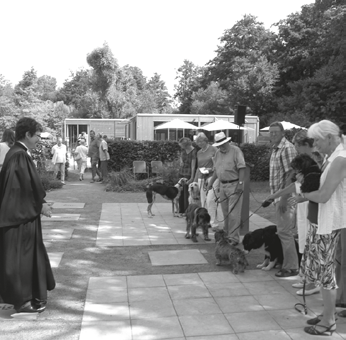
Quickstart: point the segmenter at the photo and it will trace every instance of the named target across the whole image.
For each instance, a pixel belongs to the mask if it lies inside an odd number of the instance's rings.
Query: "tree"
[[[340,122],[346,110],[346,85],[345,81],[346,67],[346,5],[337,4],[337,1],[319,1],[316,6],[305,6],[302,13],[290,16],[284,29],[280,28],[281,32],[285,32],[291,48],[281,54],[282,63],[280,67],[281,76],[277,102],[281,112],[291,115],[295,114],[306,117],[312,122],[325,118]],[[303,23],[309,19],[311,23],[309,30]],[[294,45],[294,59],[290,55]],[[314,26],[313,34],[310,32]],[[309,13],[305,17],[303,13]]]
[[[247,105],[252,113],[260,116],[266,114],[273,104],[273,90],[278,77],[278,66],[273,61],[274,59],[272,50],[276,40],[276,37],[274,33],[264,28],[263,24],[257,21],[255,16],[249,15],[245,15],[242,19],[235,24],[232,28],[225,31],[224,35],[220,38],[221,44],[217,49],[217,54],[215,58],[208,63],[208,70],[205,75],[202,85],[213,81],[218,83],[221,89],[226,90],[229,96],[229,101],[232,108],[238,105]]]
[[[155,73],[153,77],[149,80],[147,85],[147,89],[153,95],[155,103],[156,103],[156,108],[158,113],[170,113],[172,110],[170,105],[171,103],[171,98],[169,94],[166,86],[164,82],[161,78],[159,74]]]
[[[200,89],[192,94],[192,98],[191,113],[194,114],[216,115],[225,114],[230,114],[234,112],[230,110],[229,95],[226,90],[222,90],[216,82],[212,82],[206,89]]]
[[[191,114],[192,95],[196,91],[201,87],[200,80],[204,71],[204,68],[195,65],[190,61],[184,59],[183,65],[179,67],[176,73],[176,78],[179,84],[174,86],[175,93],[174,95],[174,99],[178,99],[180,103],[179,112],[183,114]]]
[[[37,87],[36,91],[38,92],[39,96],[42,100],[48,100],[55,101],[56,99],[57,92],[56,91],[57,82],[55,78],[50,76],[45,75],[40,77],[37,80]]]
[[[104,43],[103,47],[94,49],[91,53],[87,55],[87,62],[93,69],[92,82],[93,90],[99,93],[102,100],[106,100],[107,94],[111,86],[115,83],[116,77],[116,72],[118,68],[118,64],[111,51],[107,43]]]

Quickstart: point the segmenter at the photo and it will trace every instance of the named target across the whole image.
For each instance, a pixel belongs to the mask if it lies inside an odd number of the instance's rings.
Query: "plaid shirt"
[[[270,161],[270,177],[269,181],[270,189],[272,194],[286,187],[286,184],[289,173],[292,169],[290,165],[292,161],[296,156],[297,152],[293,144],[288,141],[284,136],[278,146],[273,146]]]
[[[191,152],[187,154],[185,150],[182,150],[181,153],[181,165],[179,171],[179,176],[186,177],[184,178],[190,179],[192,174],[191,163],[192,165],[192,160],[196,160],[197,156],[197,150],[194,148]]]

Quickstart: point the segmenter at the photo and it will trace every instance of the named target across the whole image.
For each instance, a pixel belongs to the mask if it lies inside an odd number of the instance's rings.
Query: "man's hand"
[[[52,208],[51,204],[47,203],[43,203],[42,207],[41,214],[47,217],[51,217],[53,208]]]
[[[235,191],[235,193],[238,193],[239,194],[243,192],[244,188],[244,183],[240,184],[239,185],[239,181],[238,183]]]

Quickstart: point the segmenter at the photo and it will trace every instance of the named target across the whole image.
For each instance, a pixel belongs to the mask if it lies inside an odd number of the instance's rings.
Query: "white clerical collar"
[[[19,141],[17,142],[21,144],[25,147],[25,149],[29,156],[32,156],[28,148],[23,142]]]

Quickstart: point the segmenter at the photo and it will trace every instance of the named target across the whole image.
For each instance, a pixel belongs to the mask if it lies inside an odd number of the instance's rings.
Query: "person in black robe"
[[[41,214],[51,217],[51,207],[43,200],[46,194],[39,176],[30,154],[30,150],[35,148],[36,144],[40,139],[40,133],[43,127],[33,119],[25,117],[18,121],[16,127],[16,142],[7,153],[0,176],[0,294],[4,302],[13,305],[17,312],[41,312],[45,310],[47,299],[47,290],[53,290],[55,286],[54,276],[51,268],[47,252],[43,242],[41,223]]]

